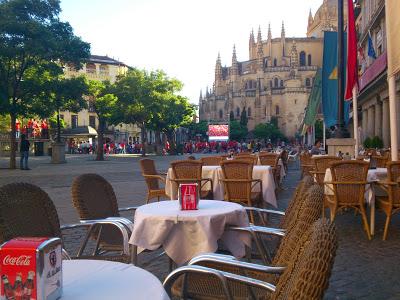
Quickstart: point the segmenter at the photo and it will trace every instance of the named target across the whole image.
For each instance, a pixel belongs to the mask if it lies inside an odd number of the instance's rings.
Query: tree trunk
[[[58,107],[57,112],[57,143],[61,143],[61,131],[60,116],[60,111]]]
[[[11,120],[10,125],[11,125],[10,142],[10,158],[9,165],[10,169],[15,169],[16,167],[16,154],[17,150],[16,139],[16,127],[15,129],[16,123],[16,116],[14,113],[10,113]]]
[[[99,161],[104,161],[104,148],[103,150],[104,141],[103,143],[104,137],[104,130],[105,124],[101,117],[100,119],[99,117],[98,134],[98,138],[96,154],[96,160]]]
[[[146,155],[147,138],[147,135],[145,123],[143,122],[141,125],[141,131],[142,147],[142,157],[145,157]]]
[[[156,130],[155,133],[156,149],[156,153],[157,155],[161,155],[162,153],[163,146],[161,140],[161,136],[160,138],[161,132],[158,130]]]
[[[177,155],[176,138],[175,131],[170,131],[167,133],[167,137],[170,145],[170,154],[173,155]]]

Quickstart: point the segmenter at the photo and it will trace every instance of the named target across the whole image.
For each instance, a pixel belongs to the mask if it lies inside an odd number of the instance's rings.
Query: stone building
[[[358,15],[356,22],[357,33],[360,46],[359,56],[360,76],[360,90],[358,100],[358,116],[361,121],[361,142],[367,138],[377,136],[382,139],[385,147],[390,147],[389,100],[387,78],[387,53],[385,13],[385,0],[358,0],[356,3],[356,12]],[[376,59],[368,56],[368,37],[370,33],[376,55]],[[397,103],[400,101],[400,76],[398,75],[396,79]],[[397,122],[400,129],[400,117]]]
[[[128,70],[128,65],[107,56],[91,55],[87,63],[84,64],[82,69],[76,70],[72,67],[66,67],[64,71],[65,76],[67,77],[83,75],[90,80],[94,80],[115,82],[118,75],[124,75]],[[98,118],[89,102],[88,109],[84,109],[77,113],[66,111],[60,112],[60,115],[65,122],[68,128],[72,128],[89,126],[97,129],[98,123]],[[109,126],[107,133],[107,135],[111,140],[120,141],[126,140],[139,141],[140,133],[140,129],[135,125],[121,124],[117,126]]]
[[[300,128],[317,68],[322,66],[323,37],[323,30],[334,30],[337,23],[336,1],[325,0],[314,16],[310,12],[306,37],[286,37],[284,22],[281,27],[281,36],[273,39],[269,25],[266,39],[262,39],[262,33],[259,27],[256,38],[252,30],[249,40],[249,60],[238,62],[235,47],[233,48],[232,63],[229,67],[222,67],[220,55],[218,55],[215,68],[215,78],[212,90],[207,89],[205,95],[200,94],[199,105],[199,114],[200,120],[219,122],[227,122],[232,113],[235,119],[240,119],[241,111],[245,110],[248,116],[248,129],[252,131],[257,124],[269,122],[273,116],[278,119],[278,126],[287,137],[294,137]]]

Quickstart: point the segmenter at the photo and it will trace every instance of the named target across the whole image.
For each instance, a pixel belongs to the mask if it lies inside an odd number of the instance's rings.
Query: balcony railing
[[[387,67],[387,53],[385,52],[377,58],[365,71],[360,78],[360,91],[364,89],[370,83],[382,73]]]
[[[269,67],[265,68],[265,72],[285,72],[290,71],[290,67],[288,66],[281,66],[277,67]]]
[[[299,71],[316,71],[318,67],[316,66],[300,66],[299,69]]]

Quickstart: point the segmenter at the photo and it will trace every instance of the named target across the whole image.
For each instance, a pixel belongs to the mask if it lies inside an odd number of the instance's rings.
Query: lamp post
[[[338,89],[337,93],[338,97],[338,108],[337,127],[335,133],[335,138],[349,138],[350,134],[345,126],[344,119],[344,103],[345,81],[345,74],[344,57],[345,53],[344,48],[344,34],[343,29],[344,25],[343,0],[338,0],[338,64],[337,69],[338,85]]]

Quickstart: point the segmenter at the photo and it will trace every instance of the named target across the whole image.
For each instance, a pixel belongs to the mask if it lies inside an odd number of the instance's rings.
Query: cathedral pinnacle
[[[233,48],[232,60],[235,60],[236,62],[236,50],[235,45],[234,43]]]
[[[271,28],[271,24],[269,22],[268,29],[268,40],[271,40],[272,38]]]
[[[262,39],[261,31],[261,27],[259,26],[257,39],[257,43],[261,43]]]
[[[310,26],[313,22],[314,21],[312,13],[311,8],[310,8],[308,20],[308,25]]]
[[[281,36],[284,37],[285,36],[285,32],[284,21],[282,21],[282,23]]]
[[[201,88],[200,93],[199,99],[202,100],[203,98],[202,94],[202,90]]]
[[[221,65],[221,61],[220,52],[218,52],[217,62],[216,63],[220,65]]]

